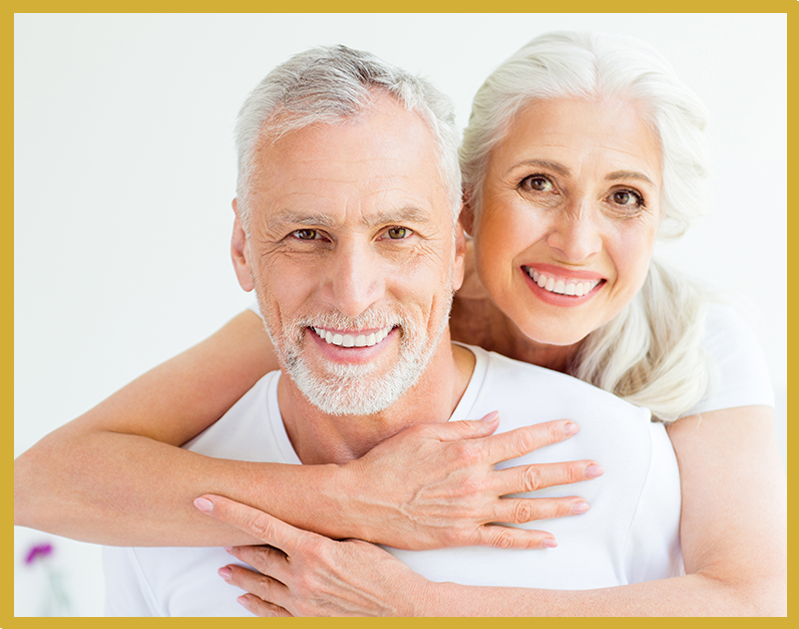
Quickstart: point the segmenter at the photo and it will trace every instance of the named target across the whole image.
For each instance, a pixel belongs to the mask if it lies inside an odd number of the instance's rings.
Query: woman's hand
[[[493,524],[498,522],[519,523],[585,513],[589,507],[581,498],[574,496],[559,498],[504,498],[505,495],[576,482],[600,476],[604,471],[593,461],[585,460],[550,464],[526,465],[500,470],[493,469],[498,462],[515,458],[541,447],[568,439],[580,429],[575,423],[561,420],[532,425],[497,435],[493,434],[499,424],[498,413],[491,413],[481,420],[414,425],[377,446],[361,458],[345,465],[343,470],[352,476],[340,486],[348,521],[358,528],[354,537],[399,548],[415,550],[474,545],[508,548],[538,548],[558,545],[550,533]]]
[[[254,572],[237,565],[229,565],[220,569],[218,574],[228,582],[248,592],[237,600],[256,616],[413,616],[417,610],[417,602],[423,600],[427,580],[415,573],[403,563],[378,547],[359,540],[337,541],[293,527],[263,512],[220,496],[206,495],[194,502],[202,511],[261,540],[268,545],[235,547],[228,552],[260,572]]]

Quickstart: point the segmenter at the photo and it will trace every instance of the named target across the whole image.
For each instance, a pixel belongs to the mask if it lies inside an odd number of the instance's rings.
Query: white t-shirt
[[[464,584],[560,589],[592,589],[676,576],[682,573],[679,539],[680,493],[679,472],[674,452],[663,425],[651,422],[649,412],[574,378],[469,346],[476,357],[476,367],[466,391],[452,415],[453,420],[476,419],[493,410],[501,411],[500,431],[565,417],[578,422],[582,430],[574,437],[503,464],[554,462],[590,458],[599,461],[606,473],[598,479],[537,491],[536,497],[581,495],[592,507],[585,515],[534,522],[524,526],[550,531],[559,542],[558,548],[542,550],[502,550],[479,547],[418,551],[387,549],[419,573],[434,581],[452,581]],[[140,616],[249,616],[235,600],[241,592],[218,577],[217,569],[235,560],[220,548],[106,548],[107,615]],[[277,401],[278,371],[266,375],[221,419],[185,446],[208,456],[263,462],[300,463],[285,431]]]
[[[731,306],[714,304],[709,307],[706,322],[704,349],[710,358],[711,368],[711,382],[709,390],[701,401],[692,409],[683,415],[687,416],[698,413],[743,406],[760,405],[774,406],[774,393],[765,357],[752,329]]]

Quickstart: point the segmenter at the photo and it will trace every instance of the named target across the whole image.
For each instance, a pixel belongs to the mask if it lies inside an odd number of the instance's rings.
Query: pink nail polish
[[[212,511],[213,507],[213,503],[209,500],[201,497],[194,500],[194,504],[196,508],[203,512],[208,513]]]
[[[564,427],[564,432],[567,436],[571,436],[575,434],[580,431],[580,426],[573,422],[568,422]]]
[[[249,609],[249,601],[247,597],[242,595],[243,596],[241,596],[237,598],[237,602],[247,609]]]
[[[553,538],[547,538],[542,541],[542,546],[546,548],[554,548],[558,546],[558,545],[557,541]]]
[[[587,478],[596,478],[604,474],[604,470],[601,466],[594,464],[590,464],[592,465],[587,466],[584,473]]]
[[[586,502],[576,502],[571,507],[571,513],[576,515],[585,513],[591,508]]]
[[[232,570],[227,567],[223,567],[218,570],[218,573],[221,578],[222,577],[225,581],[229,581],[232,577]]]

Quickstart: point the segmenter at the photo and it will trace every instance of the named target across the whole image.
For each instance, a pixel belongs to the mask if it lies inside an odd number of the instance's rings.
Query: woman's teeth
[[[579,297],[589,293],[602,280],[584,280],[581,282],[566,281],[547,276],[529,267],[524,267],[527,273],[539,287],[553,293]]]
[[[313,327],[314,332],[322,339],[331,344],[342,347],[369,347],[381,342],[394,327],[390,325],[369,335],[354,335],[333,333],[327,330],[321,328]]]

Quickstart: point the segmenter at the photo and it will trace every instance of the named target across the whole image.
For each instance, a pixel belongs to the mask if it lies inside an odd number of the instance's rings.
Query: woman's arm
[[[380,549],[360,542],[334,542],[296,529],[218,497],[208,497],[213,503],[212,516],[237,524],[264,542],[277,545],[292,561],[273,551],[257,547],[235,548],[232,553],[269,577],[232,565],[220,570],[222,578],[250,592],[239,600],[257,615],[565,616],[740,616],[787,615],[787,522],[785,477],[777,450],[770,407],[740,407],[684,418],[668,428],[681,469],[683,500],[681,534],[686,576],[616,587],[583,591],[566,591],[513,588],[476,587],[429,582]],[[198,506],[208,511],[208,503],[198,502]]]
[[[220,493],[268,511],[296,525],[334,538],[355,536],[404,548],[427,548],[476,544],[538,547],[552,535],[486,525],[495,521],[512,522],[569,515],[578,498],[527,500],[500,499],[503,494],[526,491],[537,478],[540,487],[583,480],[588,461],[538,467],[532,474],[523,466],[512,480],[493,471],[494,463],[568,437],[561,422],[490,436],[497,429],[497,420],[420,425],[392,437],[363,458],[345,465],[298,466],[213,459],[178,447],[213,423],[268,370],[278,367],[259,316],[249,311],[240,314],[212,337],[139,378],[79,418],[48,435],[15,461],[15,523],[86,541],[116,545],[230,545],[258,541],[236,529],[201,516],[191,503],[202,492]],[[469,457],[462,456],[464,440],[470,440]],[[400,485],[395,470],[407,470]],[[466,493],[467,488],[482,487],[481,491]]]

